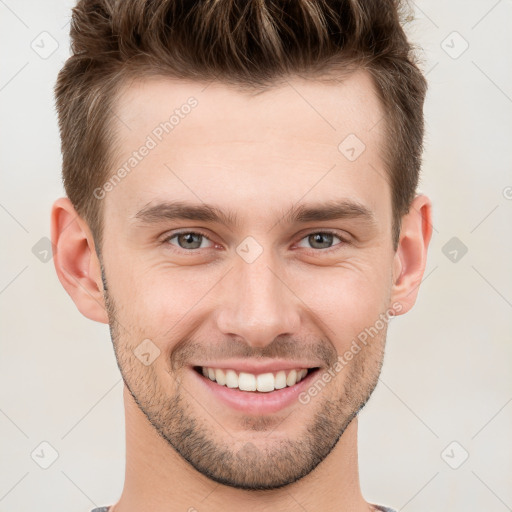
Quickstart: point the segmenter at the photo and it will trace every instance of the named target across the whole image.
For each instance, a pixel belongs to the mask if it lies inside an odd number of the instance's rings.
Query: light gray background
[[[512,319],[512,152],[512,1],[443,1],[418,1],[415,5],[417,19],[406,29],[413,40],[423,48],[423,67],[430,85],[425,109],[427,134],[421,190],[432,198],[434,207],[434,232],[424,280],[415,309],[391,322],[382,380],[360,417],[360,471],[363,493],[368,500],[409,512],[444,511],[473,511],[500,512],[512,509]],[[63,194],[60,179],[60,146],[52,90],[59,70],[68,55],[68,36],[71,1],[0,0],[0,142],[2,262],[0,272],[0,301],[2,328],[0,423],[1,434],[0,511],[89,511],[93,506],[111,504],[119,497],[124,477],[124,424],[121,379],[116,365],[107,327],[83,318],[58,282],[51,260],[45,264],[31,251],[41,238],[48,237],[51,201]],[[469,249],[462,257],[459,247],[455,263],[442,250],[454,236]],[[39,445],[46,440],[60,455],[47,470],[36,464],[50,461],[50,449]],[[52,50],[52,37],[60,46],[51,56],[43,53]],[[466,450],[470,457],[457,469],[450,468],[460,463]],[[199,503],[192,504],[199,510],[208,510]]]

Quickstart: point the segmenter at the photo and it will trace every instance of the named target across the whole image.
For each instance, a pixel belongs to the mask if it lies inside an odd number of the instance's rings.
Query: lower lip
[[[298,400],[298,396],[309,386],[311,381],[319,370],[318,369],[308,374],[298,383],[292,386],[270,392],[256,392],[242,391],[237,388],[229,388],[226,386],[222,386],[191,369],[201,384],[219,400],[231,408],[244,413],[255,415],[261,415],[275,413],[293,404]]]

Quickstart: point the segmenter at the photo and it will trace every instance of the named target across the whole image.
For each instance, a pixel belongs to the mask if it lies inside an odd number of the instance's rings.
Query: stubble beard
[[[241,439],[239,432],[235,435],[222,426],[222,418],[212,418],[201,404],[196,409],[204,412],[203,416],[194,415],[194,407],[200,399],[191,395],[174,376],[174,392],[170,395],[168,384],[164,389],[162,382],[163,377],[157,374],[154,365],[144,366],[134,355],[126,340],[122,339],[116,313],[117,309],[107,290],[106,281],[103,275],[111,336],[118,366],[125,384],[135,402],[155,430],[168,444],[177,453],[199,472],[214,481],[234,488],[253,491],[270,490],[292,484],[310,473],[329,455],[351,422],[365,405],[376,387],[381,370],[387,328],[367,346],[365,346],[342,370],[343,380],[343,392],[333,399],[326,387],[307,405],[298,404],[294,407],[314,407],[310,420],[301,430],[301,434],[297,439],[272,438],[272,430],[276,428],[275,418],[247,416],[242,421],[251,434],[252,441]],[[281,421],[293,421],[293,411]],[[254,442],[254,432],[263,432],[260,438]]]

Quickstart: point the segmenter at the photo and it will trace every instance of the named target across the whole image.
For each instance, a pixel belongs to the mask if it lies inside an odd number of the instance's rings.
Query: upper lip
[[[255,374],[272,373],[284,370],[301,369],[305,368],[307,369],[316,368],[322,366],[318,363],[305,361],[275,360],[267,361],[267,362],[243,359],[229,359],[231,360],[218,361],[207,363],[200,363],[193,366],[205,367],[215,369],[232,369],[238,372],[243,372]]]

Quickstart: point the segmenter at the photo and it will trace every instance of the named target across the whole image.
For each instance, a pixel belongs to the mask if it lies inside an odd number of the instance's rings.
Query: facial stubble
[[[294,407],[311,407],[313,412],[298,438],[272,438],[272,432],[280,424],[293,419],[294,409],[276,424],[275,418],[259,416],[249,416],[242,418],[242,423],[253,440],[245,439],[244,432],[231,432],[223,424],[222,418],[214,418],[203,403],[189,392],[169,367],[169,375],[157,373],[157,365],[144,365],[135,356],[133,350],[137,345],[123,327],[118,318],[118,308],[109,293],[105,276],[102,268],[105,301],[109,319],[110,331],[117,363],[125,384],[133,399],[152,427],[168,444],[170,448],[176,452],[196,470],[213,481],[239,489],[257,491],[271,490],[292,484],[310,473],[329,455],[353,419],[366,404],[376,386],[381,371],[386,334],[386,327],[343,368],[343,391],[333,399],[326,388],[307,404],[297,403]],[[167,382],[171,376],[174,386],[163,385],[163,381]],[[254,441],[254,432],[261,432],[258,442]],[[201,416],[194,413],[194,409],[205,413]]]

